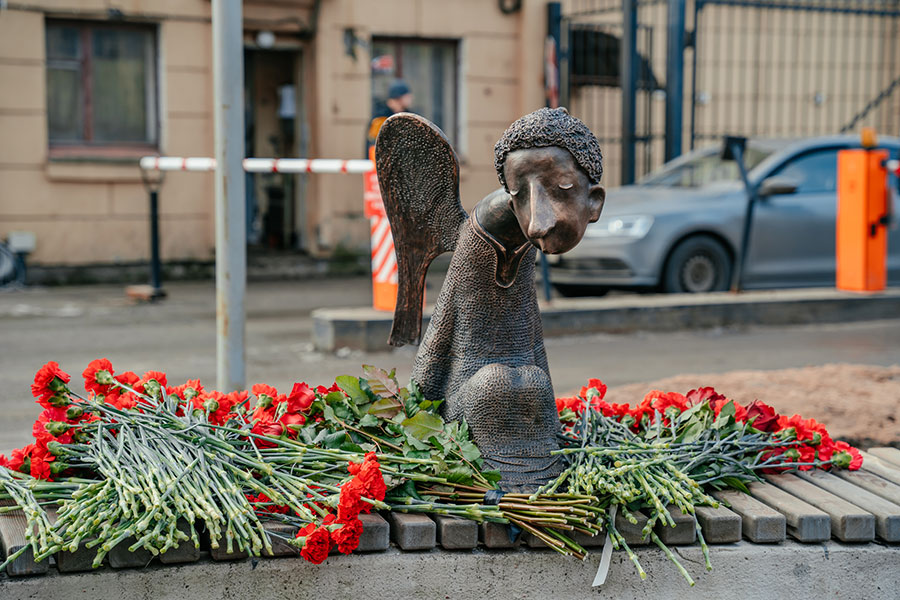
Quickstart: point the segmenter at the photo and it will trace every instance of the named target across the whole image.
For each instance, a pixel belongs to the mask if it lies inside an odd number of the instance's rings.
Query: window
[[[429,41],[402,39],[374,38],[372,44],[371,80],[372,84],[373,116],[377,116],[384,111],[389,89],[392,83],[399,79],[405,80],[413,95],[411,111],[426,117],[440,127],[452,142],[457,142],[457,92],[456,88],[457,74],[457,43],[453,41]]]
[[[155,28],[132,25],[63,21],[48,21],[46,29],[48,130],[50,146],[92,146],[155,145],[158,139]]]
[[[836,192],[837,164],[837,148],[821,151],[816,151],[801,155],[793,159],[785,165],[781,167],[773,174],[790,180],[797,184],[797,193],[815,193]]]

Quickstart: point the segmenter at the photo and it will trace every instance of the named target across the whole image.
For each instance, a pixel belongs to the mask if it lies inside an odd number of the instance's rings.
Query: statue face
[[[559,147],[542,147],[518,150],[509,153],[504,164],[504,174],[510,194],[510,207],[515,214],[522,231],[529,241],[545,253],[560,254],[572,249],[582,238],[587,225],[598,220],[605,198],[605,190],[598,184],[593,184],[568,151]]]

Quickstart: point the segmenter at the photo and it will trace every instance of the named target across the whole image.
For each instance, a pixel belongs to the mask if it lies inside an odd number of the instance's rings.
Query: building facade
[[[125,264],[145,262],[149,254],[148,195],[137,160],[142,155],[213,156],[212,28],[210,0],[36,0],[7,3],[0,19],[0,240],[14,230],[34,233],[37,245],[27,261],[33,266]],[[414,95],[413,109],[440,124],[455,145],[461,162],[461,197],[467,209],[498,186],[492,159],[493,144],[511,120],[544,104],[542,41],[547,31],[544,2],[505,3],[480,0],[244,0],[246,153],[252,157],[362,158],[373,109],[397,77],[407,82]],[[368,249],[369,224],[363,215],[363,183],[360,175],[261,175],[247,175],[248,242],[263,248],[301,250],[315,256]],[[213,177],[208,173],[168,172],[160,184],[160,242],[163,261],[210,261],[214,255]]]

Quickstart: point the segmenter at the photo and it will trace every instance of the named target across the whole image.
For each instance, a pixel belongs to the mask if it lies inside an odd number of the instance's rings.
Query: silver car
[[[581,244],[563,256],[549,256],[551,282],[562,295],[601,294],[610,289],[638,289],[671,292],[703,292],[729,290],[737,252],[741,242],[748,198],[736,162],[721,159],[719,147],[691,152],[668,163],[636,184],[610,190],[599,222],[589,225]],[[861,146],[858,137],[836,136],[798,140],[748,140],[744,155],[751,184],[759,185],[742,282],[745,289],[835,285],[837,151]],[[895,218],[888,233],[888,284],[900,285],[900,233]],[[880,137],[878,145],[889,150],[892,159],[900,156],[900,139]],[[898,207],[897,178],[891,175],[888,185],[893,206]]]

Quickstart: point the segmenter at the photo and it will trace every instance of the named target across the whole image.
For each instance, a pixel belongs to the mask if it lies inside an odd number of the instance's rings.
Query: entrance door
[[[299,86],[296,77],[301,55],[296,51],[247,49],[245,53],[245,150],[248,157],[276,158],[299,157],[295,133],[298,114]],[[298,248],[300,242],[296,222],[297,175],[270,173],[247,174],[247,194],[248,244],[261,249],[281,250]]]

